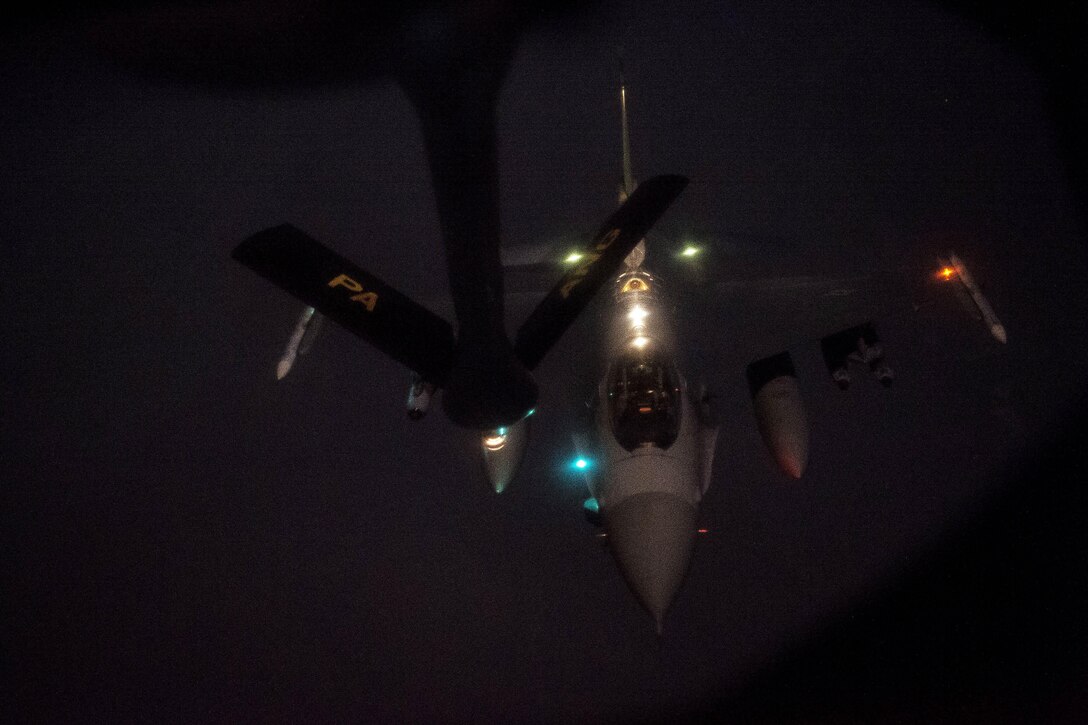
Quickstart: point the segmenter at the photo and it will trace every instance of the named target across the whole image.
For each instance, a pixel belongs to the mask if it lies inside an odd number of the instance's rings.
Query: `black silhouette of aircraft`
[[[391,76],[404,90],[418,113],[430,165],[457,324],[450,325],[293,227],[281,226],[254,235],[236,249],[233,256],[417,372],[424,380],[444,388],[443,407],[454,424],[481,430],[516,422],[534,408],[538,394],[531,370],[679,193],[687,180],[674,175],[648,180],[600,229],[584,262],[568,272],[510,340],[504,326],[503,270],[500,259],[499,190],[496,144],[496,104],[506,71],[523,30],[541,17],[572,11],[574,2],[426,2],[359,4],[338,0],[241,0],[205,5],[152,5],[112,11],[95,23],[90,35],[96,48],[118,64],[155,77],[222,87],[263,88],[359,83]]]

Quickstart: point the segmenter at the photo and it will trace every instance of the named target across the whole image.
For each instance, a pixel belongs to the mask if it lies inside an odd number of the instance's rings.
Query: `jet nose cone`
[[[609,547],[626,582],[638,600],[654,618],[660,633],[661,624],[687,571],[694,543],[696,527],[696,511],[695,506],[672,494],[655,492],[638,494],[622,500],[603,513]]]

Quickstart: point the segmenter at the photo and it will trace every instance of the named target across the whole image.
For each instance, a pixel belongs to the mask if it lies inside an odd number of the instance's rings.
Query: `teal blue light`
[[[584,458],[579,458],[573,463],[574,467],[580,470],[586,469],[589,465],[589,461]]]
[[[583,505],[584,509],[595,514],[600,512],[599,504],[596,498],[589,498],[584,501]]]
[[[536,411],[536,410],[537,409],[533,408],[526,413],[526,417],[532,416]]]

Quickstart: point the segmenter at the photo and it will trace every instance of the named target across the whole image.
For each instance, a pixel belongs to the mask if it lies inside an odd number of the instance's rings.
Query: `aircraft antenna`
[[[634,185],[631,168],[630,148],[625,83],[621,66],[620,81],[621,109],[622,143],[623,187],[623,192],[625,197],[630,196],[633,190]]]

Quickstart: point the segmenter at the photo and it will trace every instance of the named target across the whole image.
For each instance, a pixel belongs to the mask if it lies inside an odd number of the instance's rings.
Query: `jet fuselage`
[[[696,534],[698,505],[708,485],[717,431],[710,423],[705,401],[696,399],[676,363],[677,340],[657,280],[640,265],[617,277],[603,338],[604,368],[596,388],[593,422],[596,435],[598,467],[588,484],[597,503],[608,544],[629,587],[660,626],[688,568]]]

